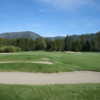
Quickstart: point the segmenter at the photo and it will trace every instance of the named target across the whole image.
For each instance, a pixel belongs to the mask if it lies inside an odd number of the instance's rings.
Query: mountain
[[[24,38],[27,39],[25,38],[29,39],[33,39],[34,40],[40,37],[41,37],[41,36],[34,32],[28,31],[25,31],[21,32],[14,32],[2,33],[0,34],[0,38],[13,39],[22,38]]]

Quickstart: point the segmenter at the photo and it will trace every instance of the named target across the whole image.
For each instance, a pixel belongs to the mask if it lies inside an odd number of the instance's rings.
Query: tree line
[[[95,33],[97,34],[93,34],[77,35],[68,35],[64,38],[54,38],[56,39],[45,38],[41,37],[35,40],[29,39],[25,39],[21,38],[17,39],[6,39],[0,38],[0,48],[2,48],[4,46],[14,46],[21,49],[23,51],[32,51],[39,50],[54,51],[98,51],[99,53],[100,49],[100,32]]]

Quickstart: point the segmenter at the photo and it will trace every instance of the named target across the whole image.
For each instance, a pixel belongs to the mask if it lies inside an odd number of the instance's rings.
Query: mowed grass
[[[5,54],[0,54],[0,62],[14,61],[14,63],[0,63],[0,71],[12,71],[29,72],[60,72],[77,71],[83,70],[92,71],[99,71],[100,73],[100,53],[75,53],[59,52],[50,52],[38,51],[36,52],[25,52]],[[25,63],[28,61],[45,61],[43,62],[48,61],[54,63],[52,64],[43,64],[29,63]],[[18,63],[16,62],[21,61]]]
[[[0,85],[0,100],[100,100],[100,84],[78,84],[76,85],[56,85],[40,86],[30,86],[14,85]]]

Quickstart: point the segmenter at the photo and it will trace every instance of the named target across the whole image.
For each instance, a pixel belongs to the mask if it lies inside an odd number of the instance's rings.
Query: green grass
[[[100,84],[78,84],[76,85],[56,85],[40,86],[30,86],[14,85],[0,85],[0,100],[100,100]]]
[[[48,52],[39,51],[35,52],[22,52],[14,54],[0,54],[0,62],[4,61],[23,61],[19,63],[2,63],[2,64],[0,63],[0,71],[13,71],[30,72],[59,72],[76,71],[84,70],[95,71],[99,71],[100,73],[100,53],[72,53],[56,52]],[[39,61],[43,60],[45,61],[44,57],[45,58],[48,58],[49,61],[54,63],[52,65],[44,64],[37,64],[27,63],[23,63],[26,61]]]

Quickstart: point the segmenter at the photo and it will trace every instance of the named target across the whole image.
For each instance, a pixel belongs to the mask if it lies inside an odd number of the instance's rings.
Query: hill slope
[[[23,38],[27,38],[35,40],[36,39],[40,37],[42,37],[36,33],[29,31],[24,31],[22,32],[12,32],[4,33],[0,34],[0,38],[12,39]]]

